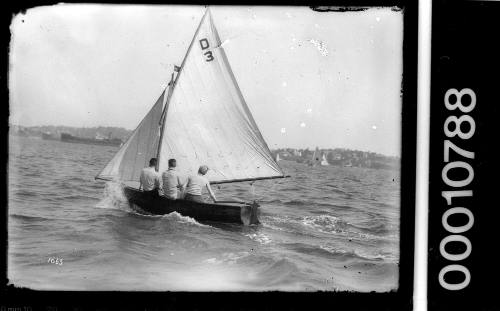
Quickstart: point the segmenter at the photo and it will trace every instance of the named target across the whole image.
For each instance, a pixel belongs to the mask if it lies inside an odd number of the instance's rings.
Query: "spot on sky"
[[[313,25],[317,28],[320,28],[319,24],[316,23],[316,24]]]
[[[286,87],[287,86],[287,82],[284,81],[282,84],[283,87]]]
[[[377,128],[376,124],[375,126],[374,124],[372,127],[373,130],[376,130]]]
[[[380,21],[380,17],[376,17],[376,21],[379,22]]]
[[[309,42],[311,42],[318,50],[323,56],[328,56],[328,51],[326,45],[323,41],[314,39],[310,39]]]
[[[304,122],[301,122],[300,125],[300,127],[304,128],[306,125]]]
[[[281,133],[286,133],[286,128],[281,128]]]

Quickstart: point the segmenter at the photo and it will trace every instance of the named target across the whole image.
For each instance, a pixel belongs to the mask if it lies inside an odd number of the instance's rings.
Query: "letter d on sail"
[[[200,45],[202,50],[204,50],[208,48],[209,47],[209,43],[207,39],[206,38],[202,38],[204,39],[199,40]]]

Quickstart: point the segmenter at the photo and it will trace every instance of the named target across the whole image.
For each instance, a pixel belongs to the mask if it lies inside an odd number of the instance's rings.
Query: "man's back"
[[[177,199],[178,197],[178,188],[179,188],[183,185],[180,174],[175,170],[171,168],[170,168],[162,174],[163,187],[163,191],[165,196],[171,199]]]
[[[140,182],[144,191],[151,191],[155,189],[155,188],[159,188],[159,177],[157,172],[156,172],[154,167],[148,167],[146,168],[145,168],[141,171]]]
[[[187,194],[196,195],[200,195],[202,194],[203,186],[204,188],[208,184],[208,180],[203,176],[197,175],[193,175],[189,177],[187,184],[186,191]]]

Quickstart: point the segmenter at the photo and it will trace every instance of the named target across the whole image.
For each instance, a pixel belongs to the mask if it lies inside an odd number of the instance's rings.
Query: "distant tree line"
[[[14,125],[10,125],[10,134],[18,136],[35,137],[42,137],[43,134],[52,136],[59,139],[61,133],[67,133],[75,136],[87,138],[94,138],[97,136],[109,138],[118,138],[125,141],[132,132],[131,131],[121,127],[106,127],[102,126],[96,127],[81,127],[59,126],[48,125],[46,126],[33,126],[29,127]]]
[[[327,149],[318,149],[317,154],[314,156],[315,149],[311,149],[307,148],[303,149],[285,148],[271,150],[275,158],[279,153],[279,158],[281,159],[293,161],[300,163],[309,163],[314,162],[313,157],[322,159],[324,155],[329,165],[337,166],[356,167],[362,167],[380,169],[400,169],[400,158],[395,156],[389,156],[373,152],[347,149],[343,148]]]

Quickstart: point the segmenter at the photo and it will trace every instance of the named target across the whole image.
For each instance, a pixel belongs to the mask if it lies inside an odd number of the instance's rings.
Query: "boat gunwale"
[[[240,209],[245,206],[250,206],[255,203],[256,204],[260,207],[257,202],[252,203],[246,202],[221,203],[213,202],[199,202],[182,199],[179,199],[173,200],[164,196],[160,195],[159,194],[158,198],[169,202],[183,203],[184,202],[191,204],[207,206],[215,206],[220,207],[222,206],[227,208],[228,207],[236,208]],[[141,193],[145,192],[135,188],[124,184],[124,188],[126,188],[135,192]]]

